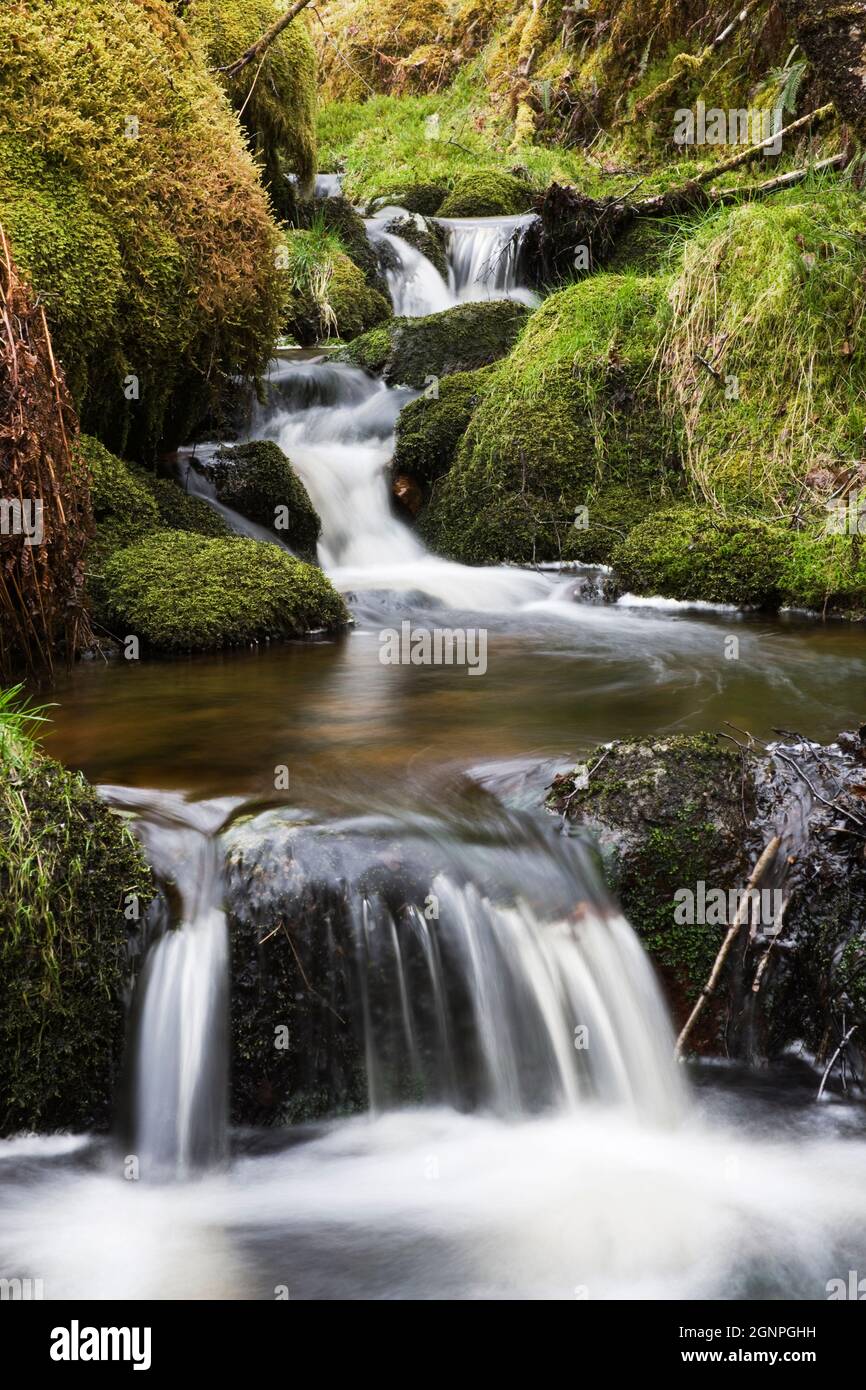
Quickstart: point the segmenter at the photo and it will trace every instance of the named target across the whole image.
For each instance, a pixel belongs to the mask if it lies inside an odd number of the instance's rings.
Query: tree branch
[[[237,77],[244,68],[261,56],[288,26],[301,10],[309,4],[311,0],[295,0],[294,4],[240,57],[231,63],[214,70],[232,80]]]

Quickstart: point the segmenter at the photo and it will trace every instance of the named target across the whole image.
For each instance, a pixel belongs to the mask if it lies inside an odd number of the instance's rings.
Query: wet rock
[[[705,983],[736,909],[731,893],[744,890],[752,868],[766,844],[778,834],[782,845],[765,880],[759,920],[743,927],[727,960],[719,987],[691,1041],[697,1049],[761,1063],[796,1049],[826,1065],[850,1027],[856,1029],[845,1049],[849,1082],[852,1063],[860,1075],[866,1032],[866,743],[862,729],[825,748],[792,736],[783,743],[739,747],[712,734],[620,742],[594,751],[580,768],[554,780],[547,805],[590,834],[602,851],[608,881],[660,969],[678,1025],[682,1025]]]
[[[499,359],[509,352],[529,316],[528,308],[513,301],[492,301],[459,305],[439,313],[415,318],[394,318],[356,339],[338,354],[337,360],[350,362],[382,376],[387,383],[421,389],[440,377],[481,367]]]
[[[417,516],[423,503],[423,495],[420,487],[416,481],[405,474],[398,474],[393,478],[392,489],[392,494],[398,504],[413,518]]]
[[[435,267],[445,281],[448,277],[448,262],[446,250],[446,238],[444,229],[428,221],[419,214],[395,218],[386,224],[386,231],[401,238],[423,254]]]

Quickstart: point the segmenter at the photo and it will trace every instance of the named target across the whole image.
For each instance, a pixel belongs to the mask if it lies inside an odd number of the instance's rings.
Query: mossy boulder
[[[513,351],[492,376],[448,473],[436,484],[422,527],[433,548],[467,563],[606,558],[621,536],[608,508],[616,486],[643,497],[645,510],[676,494],[681,478],[677,430],[660,409],[653,362],[670,313],[663,280],[598,275],[551,296],[529,319]],[[579,506],[588,508],[589,527],[575,527]],[[604,492],[609,502],[595,510],[595,499]],[[605,518],[594,531],[593,517]]]
[[[800,740],[768,749],[744,740],[741,747],[708,733],[623,741],[593,749],[581,765],[554,780],[546,804],[596,841],[609,883],[661,972],[677,1024],[681,1026],[706,983],[758,858],[776,836],[781,840],[761,882],[760,911],[750,910],[689,1046],[754,1063],[780,1057],[794,1048],[814,1055],[823,1069],[849,1025],[866,1026],[866,880],[858,831],[861,821],[866,732],[841,733],[830,748]]]
[[[866,547],[863,536],[854,529],[851,534],[816,536],[804,533],[793,533],[782,559],[780,585],[783,604],[823,613],[832,613],[860,619],[866,616]]]
[[[316,132],[317,96],[317,60],[306,15],[300,15],[269,47],[262,62],[248,65],[237,78],[223,80],[253,150],[264,165],[269,190],[277,213],[282,217],[287,209],[286,173],[295,173],[302,198],[312,197],[317,169]],[[190,0],[183,13],[185,22],[204,47],[211,68],[221,68],[240,56],[274,23],[275,8],[272,0]]]
[[[45,305],[56,351],[86,430],[133,458],[152,457],[162,442],[184,438],[234,377],[255,378],[264,371],[277,333],[281,295],[275,256],[277,234],[256,167],[199,44],[171,5],[161,0],[32,0],[0,6],[0,46],[6,56],[0,76],[0,216],[14,254]]]
[[[428,223],[423,217],[419,216],[393,218],[386,226],[386,231],[403,239],[420,252],[432,263],[444,280],[448,279],[448,262],[444,229],[437,227],[435,223]]]
[[[364,221],[347,198],[340,196],[329,196],[309,204],[304,215],[306,224],[318,222],[337,237],[347,255],[363,273],[368,286],[383,295],[387,295],[387,285],[381,270],[376,252],[366,232]]]
[[[390,300],[369,284],[361,268],[340,249],[340,243],[332,233],[318,231],[289,231],[284,236],[285,266],[285,288],[282,321],[283,330],[303,346],[311,346],[330,337],[355,338],[393,316]]]
[[[99,614],[109,628],[121,635],[137,635],[146,649],[158,652],[183,652],[209,650],[263,640],[301,637],[315,631],[338,631],[348,622],[344,603],[320,569],[295,559],[277,546],[244,538],[208,539],[182,532],[157,531],[130,547],[114,552],[103,564],[96,579]]]
[[[356,339],[339,353],[337,360],[350,362],[382,376],[386,382],[420,389],[430,384],[432,378],[473,370],[497,360],[509,352],[529,315],[528,308],[512,301],[491,301],[461,305],[436,314],[415,318],[395,318]]]
[[[107,809],[81,775],[69,772],[54,761],[5,737],[0,720],[0,1047],[4,1059],[0,1074],[0,1133],[107,1128],[124,1045],[126,991],[129,980],[128,946],[137,940],[155,886],[138,846],[119,818]]]
[[[373,212],[379,207],[390,205],[397,206],[411,213],[416,213],[426,216],[436,216],[449,191],[446,185],[429,183],[399,184],[389,191],[380,194],[372,200],[370,207]]]
[[[393,475],[405,474],[425,485],[430,485],[450,468],[460,442],[491,379],[493,366],[443,377],[431,394],[424,393],[404,407],[397,421],[395,451],[391,466]]]
[[[533,189],[525,181],[498,170],[478,170],[457,179],[450,192],[438,209],[438,216],[444,218],[467,218],[516,215],[528,211],[532,204],[535,195]]]
[[[607,881],[620,900],[624,911],[662,971],[682,1022],[712,969],[724,932],[697,923],[678,925],[675,919],[676,890],[693,887],[701,880],[712,886],[742,888],[748,875],[742,820],[741,798],[753,806],[753,796],[739,754],[711,734],[673,736],[659,740],[633,739],[593,751],[585,766],[556,780],[548,796],[548,808],[566,812],[569,820],[586,828],[601,848]]]
[[[273,441],[255,441],[242,445],[224,446],[202,469],[215,486],[219,500],[248,519],[273,530],[294,550],[304,558],[314,558],[321,526],[306,489],[283,451]]]
[[[726,519],[704,508],[682,508],[660,511],[638,524],[615,550],[612,559],[620,586],[637,594],[657,594],[681,600],[699,600],[743,606],[774,607],[781,601],[783,561],[790,545],[790,533],[752,518]]]
[[[211,537],[229,535],[228,527],[216,511],[200,499],[191,497],[172,479],[158,476],[117,457],[91,436],[81,435],[78,450],[87,470],[97,535],[93,544],[91,557],[125,546],[158,529],[184,530]]]

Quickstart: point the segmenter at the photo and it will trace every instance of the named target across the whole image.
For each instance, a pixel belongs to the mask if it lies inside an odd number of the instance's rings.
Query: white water
[[[173,884],[178,896],[178,918],[150,949],[137,986],[138,1012],[134,1028],[132,1092],[133,1104],[131,1147],[144,1177],[185,1176],[224,1157],[226,1141],[227,1046],[226,1029],[227,987],[227,931],[221,891],[221,865],[213,836],[232,805],[230,801],[190,803],[177,794],[107,787],[101,793],[109,804],[137,816],[137,830],[158,879]]]
[[[539,296],[519,283],[520,248],[523,235],[534,219],[534,213],[520,216],[490,218],[434,219],[448,232],[449,287],[456,302],[477,301],[489,299],[513,299],[533,307],[539,304]]]
[[[541,302],[537,294],[520,283],[520,255],[523,236],[535,215],[465,219],[431,219],[446,232],[447,283],[429,260],[400,236],[386,230],[388,225],[401,218],[418,221],[423,228],[424,220],[396,206],[379,209],[366,223],[369,239],[384,250],[385,275],[396,316],[416,317],[443,311],[461,303],[511,299],[535,308]]]

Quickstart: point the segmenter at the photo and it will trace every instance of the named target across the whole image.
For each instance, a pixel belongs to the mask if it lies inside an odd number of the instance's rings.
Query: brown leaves
[[[17,273],[3,229],[0,225],[0,616],[0,680],[22,669],[37,673],[51,668],[54,655],[62,646],[70,659],[89,634],[83,599],[83,554],[93,529],[88,487],[84,470],[74,457],[79,425],[61,373],[56,364],[44,313]]]

